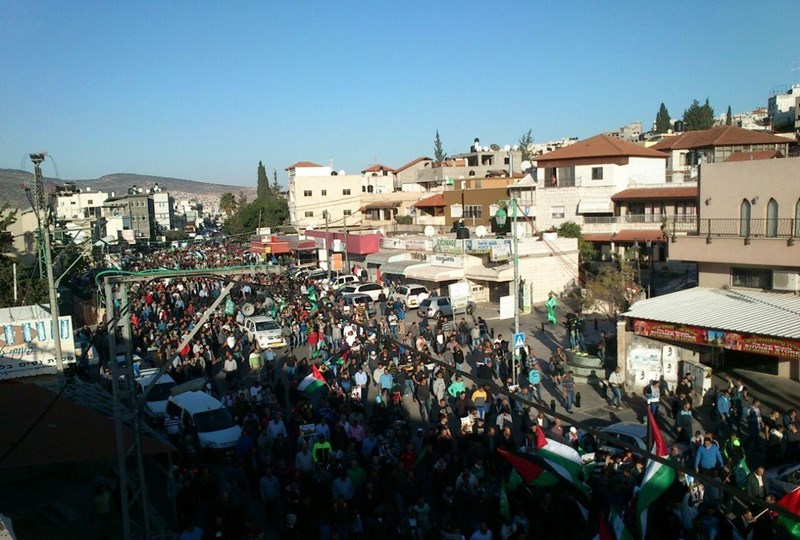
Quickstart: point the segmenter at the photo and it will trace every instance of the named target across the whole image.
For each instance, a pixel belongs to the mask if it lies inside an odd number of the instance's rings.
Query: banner
[[[62,315],[59,319],[58,328],[54,328],[51,319],[19,320],[3,323],[0,335],[0,380],[45,374],[56,374],[55,341],[56,334],[61,338],[62,357],[64,365],[74,363],[76,359],[71,317]]]
[[[634,333],[642,336],[673,341],[714,346],[726,349],[800,360],[800,341],[796,340],[736,332],[717,330],[636,319],[633,324]]]

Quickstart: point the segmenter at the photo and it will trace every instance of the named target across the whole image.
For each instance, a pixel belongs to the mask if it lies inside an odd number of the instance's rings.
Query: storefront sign
[[[19,320],[2,324],[0,328],[0,379],[7,379],[52,373],[56,373],[55,345],[54,338],[57,331],[61,339],[62,357],[64,364],[75,363],[75,347],[70,316],[59,317],[59,328],[53,329],[52,319]]]
[[[434,251],[440,253],[444,253],[461,254],[463,251],[463,247],[462,240],[446,238],[438,238],[434,247]]]
[[[512,253],[511,246],[510,242],[508,243],[492,245],[489,256],[489,260],[493,262],[506,261],[512,259]]]
[[[472,254],[484,254],[491,253],[494,248],[503,250],[507,249],[510,254],[512,245],[510,239],[483,238],[481,239],[469,239],[465,240],[465,252]]]
[[[433,244],[431,240],[423,239],[405,239],[405,249],[411,251],[431,251]]]
[[[324,237],[314,237],[314,242],[315,248],[323,250],[326,249],[326,238]]]
[[[698,327],[677,325],[652,321],[634,320],[634,334],[660,339],[720,347],[726,349],[766,355],[800,360],[800,341],[760,335],[709,329]]]
[[[460,256],[437,254],[435,254],[430,257],[429,261],[432,266],[439,266],[453,268],[462,268],[463,262]]]
[[[406,249],[406,242],[404,239],[391,237],[382,237],[380,240],[380,248],[385,249]]]
[[[649,384],[653,380],[658,380],[662,373],[662,350],[659,348],[650,348],[639,346],[630,350],[628,354],[628,360],[627,371],[633,379],[634,386],[639,387]]]
[[[470,288],[468,282],[459,282],[448,285],[448,287],[452,305],[454,312],[457,311],[466,309],[469,300]]]

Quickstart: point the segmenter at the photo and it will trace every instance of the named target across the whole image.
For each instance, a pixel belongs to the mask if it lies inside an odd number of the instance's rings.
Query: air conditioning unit
[[[800,272],[794,271],[773,271],[772,290],[783,291],[800,292]]]

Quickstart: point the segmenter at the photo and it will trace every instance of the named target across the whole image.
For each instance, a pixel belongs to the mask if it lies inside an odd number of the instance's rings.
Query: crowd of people
[[[148,366],[169,365],[168,371],[177,382],[206,377],[209,390],[225,403],[244,432],[233,453],[222,456],[205,456],[191,436],[171,434],[178,451],[171,480],[180,526],[179,538],[322,538],[326,539],[425,538],[461,539],[592,538],[614,510],[637,536],[633,503],[648,462],[631,451],[612,451],[590,433],[567,424],[541,394],[544,381],[557,390],[561,406],[570,413],[575,403],[575,380],[563,347],[537,352],[528,345],[512,352],[502,335],[494,335],[484,319],[465,317],[453,322],[416,317],[409,321],[401,303],[380,302],[377,314],[345,310],[342,300],[289,271],[278,274],[242,276],[231,294],[238,307],[233,315],[219,308],[185,348],[178,350],[180,342],[224,288],[225,280],[215,277],[188,277],[148,281],[130,290],[135,354]],[[696,474],[682,474],[649,512],[647,538],[779,538],[786,533],[774,512],[765,512],[696,477],[710,477],[733,487],[752,499],[774,502],[762,467],[798,458],[798,433],[795,411],[762,416],[760,404],[734,379],[712,401],[716,422],[705,432],[698,430],[690,378],[671,390],[655,382],[642,390],[663,431],[675,436],[670,459]],[[580,495],[561,482],[527,482],[513,488],[508,482],[516,470],[502,452],[533,458],[542,435],[573,448],[585,461],[579,479],[589,495]],[[241,330],[242,306],[248,303],[280,324],[287,347],[263,349]],[[620,408],[628,397],[618,370],[609,365],[610,405]],[[241,249],[223,245],[212,259],[220,266],[242,265]],[[580,321],[570,319],[567,347],[585,350]],[[133,270],[169,265],[170,253],[143,259]],[[746,455],[767,448],[767,461],[748,471]],[[300,390],[303,381],[320,374],[325,386],[313,392]],[[190,265],[193,255],[183,252],[179,266]],[[106,341],[98,333],[95,342],[100,350]]]

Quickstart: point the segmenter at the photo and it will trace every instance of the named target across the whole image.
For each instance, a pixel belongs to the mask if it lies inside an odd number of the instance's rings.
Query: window
[[[776,237],[778,232],[778,202],[771,198],[767,205],[767,226],[766,235],[769,237]]]
[[[749,237],[750,235],[751,203],[745,198],[740,205],[740,230],[739,234],[743,237]]]
[[[306,197],[311,197],[312,195],[312,190],[304,190],[303,194],[305,198]]]
[[[551,218],[556,219],[563,219],[565,216],[565,207],[563,206],[554,206],[550,208],[551,212]]]
[[[796,202],[795,211],[795,225],[794,236],[796,237],[800,237],[800,200],[799,198],[797,204]]]
[[[305,211],[304,216],[307,217],[312,217],[314,216],[314,212],[312,211]]]
[[[349,189],[343,189],[342,192],[343,195],[349,195],[351,194],[351,190]]]
[[[348,209],[344,209],[346,210],[343,210],[343,216],[350,216],[352,213],[352,211]]]
[[[366,186],[363,186],[362,184],[362,193],[365,193],[366,191]]]
[[[321,196],[327,196],[327,190],[321,190]]]
[[[93,205],[93,200],[88,200],[87,203],[89,206]]]
[[[367,192],[369,193],[373,193],[374,191],[374,186],[370,185],[368,185],[367,188]]]
[[[771,288],[772,278],[772,271],[768,269],[755,268],[731,267],[731,284],[735,287],[740,287],[766,289]]]
[[[603,167],[592,167],[591,173],[592,175],[592,180],[602,180],[603,178]]]
[[[482,205],[465,205],[464,210],[464,218],[474,218],[478,219],[482,218],[482,211],[483,209]]]

